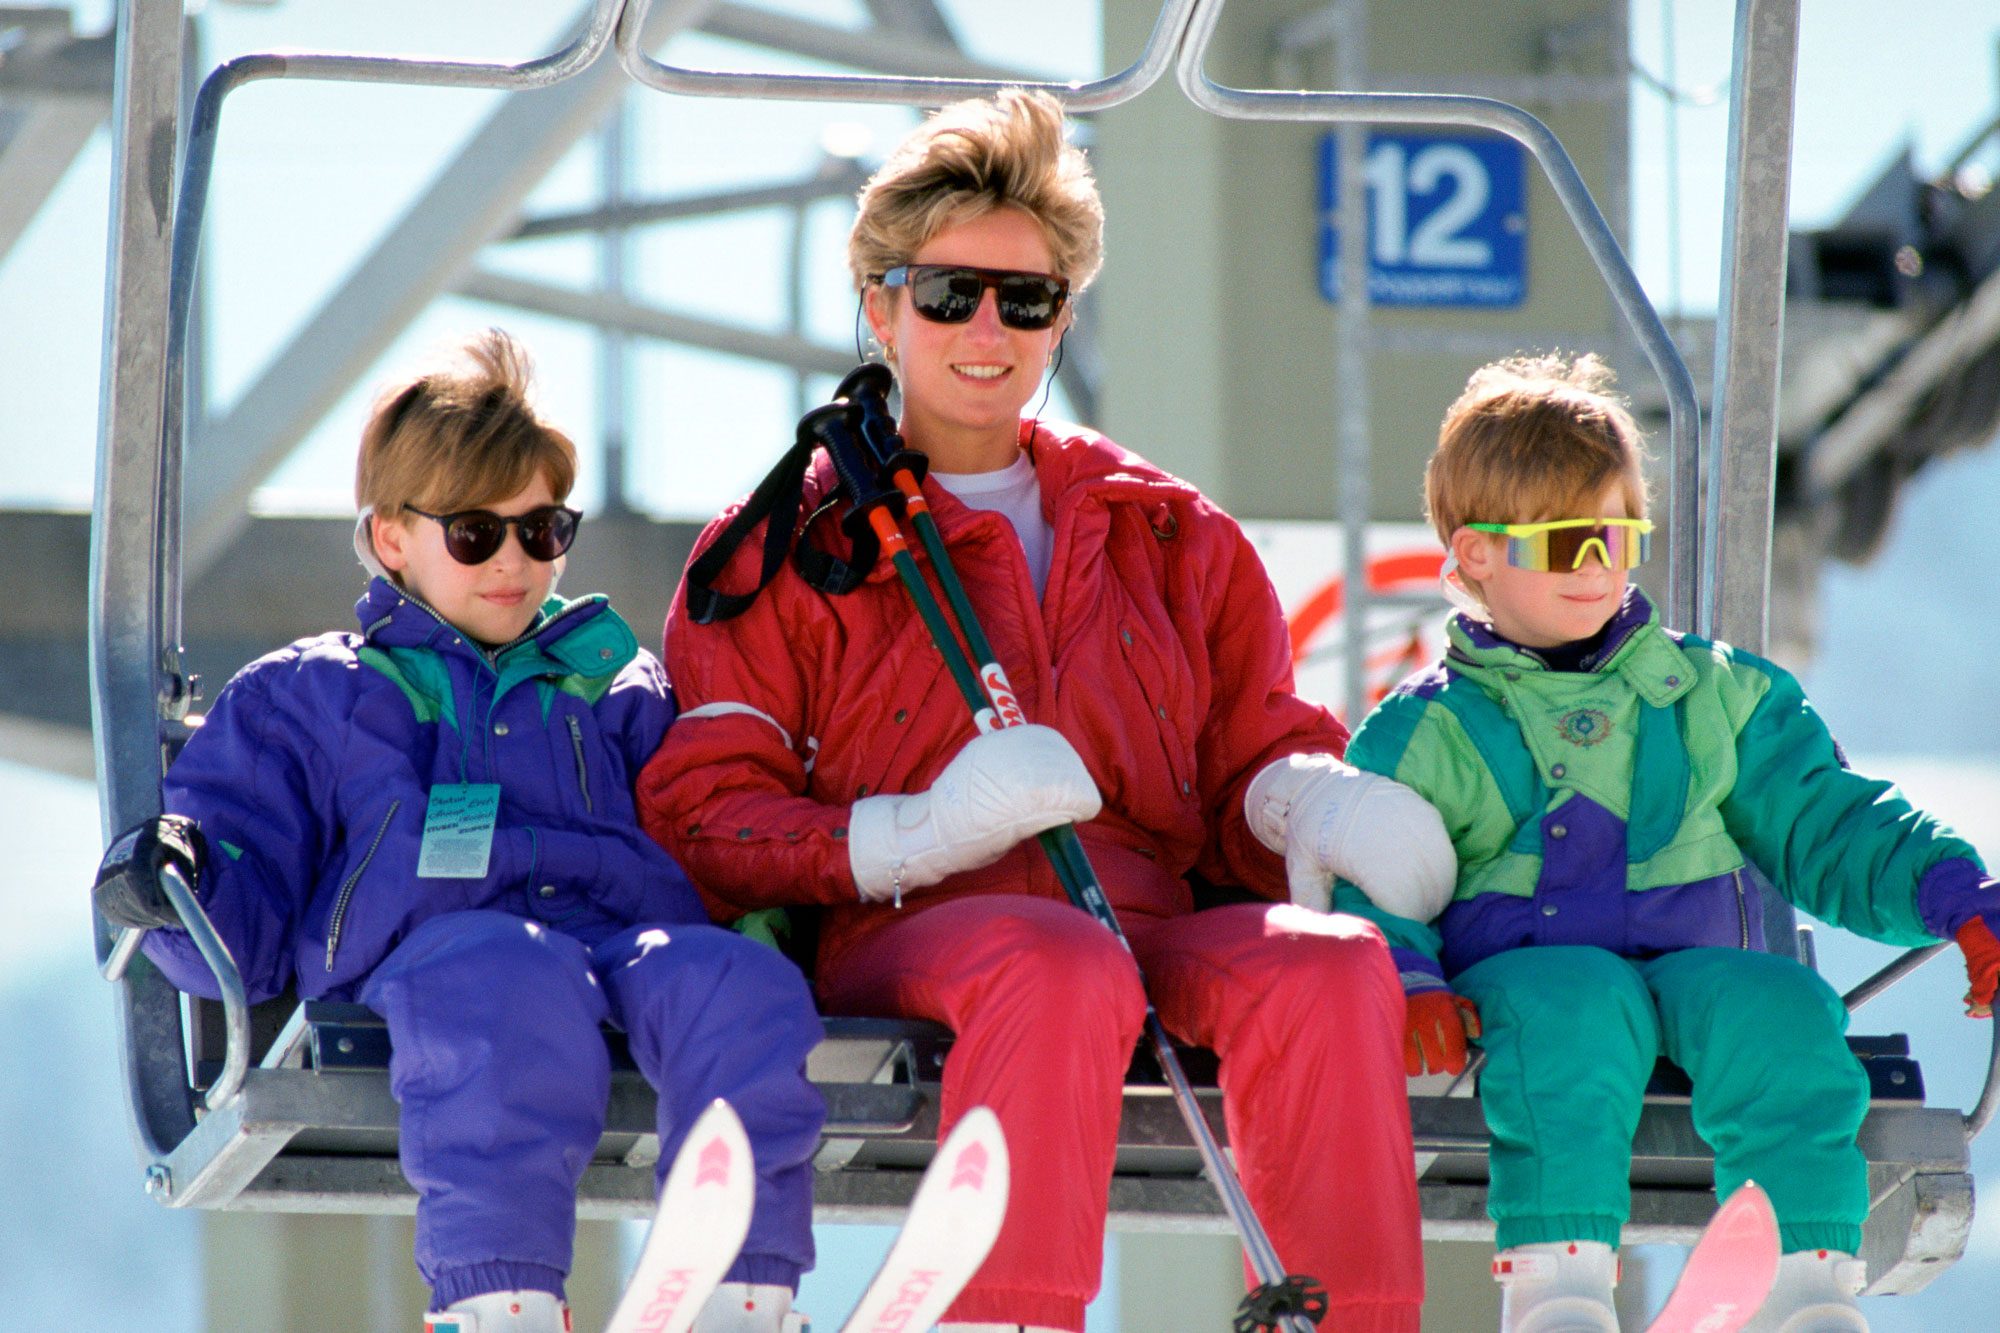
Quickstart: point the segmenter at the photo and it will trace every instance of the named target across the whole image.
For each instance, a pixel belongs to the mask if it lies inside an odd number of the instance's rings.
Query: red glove
[[[1439,988],[1408,994],[1405,1040],[1405,1073],[1413,1077],[1428,1073],[1463,1073],[1467,1062],[1467,1039],[1481,1036],[1482,1028],[1476,1005],[1469,999]]]
[[[1968,1017],[1992,1017],[1996,991],[2000,986],[2000,940],[1982,917],[1974,917],[1958,930],[1956,939],[1963,953],[1970,986],[1966,999]]]

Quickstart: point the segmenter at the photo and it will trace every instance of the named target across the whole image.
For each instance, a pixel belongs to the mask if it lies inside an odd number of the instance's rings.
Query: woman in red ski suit
[[[1013,91],[948,108],[907,138],[864,191],[850,251],[868,318],[903,389],[902,434],[931,464],[923,489],[995,652],[1033,725],[979,736],[941,656],[886,559],[843,596],[816,590],[788,563],[740,617],[698,625],[676,597],[664,651],[684,712],[639,781],[642,820],[693,876],[719,918],[784,904],[823,908],[816,983],[827,1012],[924,1017],[957,1034],[944,1073],[943,1130],[974,1104],[996,1110],[1012,1148],[1013,1189],[1001,1238],[944,1327],[1079,1329],[1097,1287],[1123,1075],[1141,1032],[1146,987],[1173,1036],[1219,1052],[1229,1136],[1245,1187],[1288,1272],[1313,1274],[1331,1288],[1330,1329],[1416,1331],[1423,1282],[1403,1059],[1404,992],[1374,926],[1288,903],[1288,853],[1305,902],[1324,908],[1329,874],[1392,879],[1366,853],[1439,876],[1429,808],[1397,786],[1363,778],[1372,807],[1358,820],[1340,723],[1294,693],[1287,628],[1263,567],[1236,524],[1195,489],[1089,431],[1020,419],[1070,317],[1053,277],[1080,288],[1099,267],[1101,217],[1094,184],[1052,98]],[[1067,899],[1032,833],[1072,819],[1138,957]],[[1193,912],[1188,871],[1276,900]],[[741,545],[715,586],[738,593],[756,585],[762,527]],[[806,513],[836,485],[823,455],[806,477]],[[734,510],[703,534],[705,550]]]

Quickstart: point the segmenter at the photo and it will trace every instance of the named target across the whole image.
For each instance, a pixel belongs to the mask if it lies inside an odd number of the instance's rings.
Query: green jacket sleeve
[[[1731,649],[1721,664],[1736,737],[1737,775],[1719,810],[1732,837],[1789,901],[1815,917],[1872,939],[1907,947],[1933,942],[1917,910],[1916,889],[1925,870],[1948,857],[1977,857],[1972,848],[1932,817],[1915,808],[1892,783],[1853,772],[1796,680],[1776,665]]]
[[[1440,810],[1449,832],[1454,829],[1451,811],[1439,802],[1444,793],[1426,775],[1432,767],[1421,762],[1425,746],[1437,739],[1426,734],[1431,726],[1427,705],[1411,696],[1392,695],[1370,713],[1350,739],[1345,761],[1360,769],[1406,783]],[[1435,962],[1441,953],[1441,937],[1428,924],[1391,913],[1376,906],[1360,888],[1344,880],[1335,881],[1332,910],[1365,918],[1379,926],[1391,948],[1412,950]]]
[[[1359,888],[1341,879],[1334,884],[1332,911],[1361,917],[1374,923],[1381,929],[1390,948],[1414,951],[1434,962],[1438,961],[1441,951],[1441,937],[1430,925],[1390,913],[1376,906]]]

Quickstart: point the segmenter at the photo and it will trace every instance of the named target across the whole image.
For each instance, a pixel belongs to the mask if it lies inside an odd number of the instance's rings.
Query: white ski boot
[[[427,1313],[424,1322],[425,1333],[573,1333],[568,1305],[552,1294],[541,1291],[503,1291],[487,1293],[456,1302],[445,1311]]]
[[[1769,1296],[1755,1318],[1744,1327],[1744,1333],[1868,1333],[1869,1325],[1854,1299],[1865,1282],[1865,1263],[1853,1256],[1840,1251],[1814,1250],[1784,1254],[1779,1263],[1778,1276]]]
[[[1062,1333],[1062,1331],[1044,1326],[986,1322],[972,1323],[951,1322],[937,1325],[937,1333]]]
[[[719,1284],[690,1327],[690,1333],[809,1333],[809,1322],[803,1314],[791,1309],[793,1291],[784,1285],[726,1282]]]
[[[1492,1262],[1493,1275],[1503,1288],[1501,1333],[1620,1333],[1611,1293],[1619,1273],[1616,1250],[1602,1242],[1555,1242],[1523,1245],[1498,1252]]]

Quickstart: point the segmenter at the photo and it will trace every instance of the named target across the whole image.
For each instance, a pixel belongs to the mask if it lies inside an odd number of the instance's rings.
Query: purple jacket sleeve
[[[293,925],[318,879],[329,846],[323,808],[331,793],[331,773],[296,685],[301,661],[287,650],[252,665],[227,686],[170,769],[162,785],[165,809],[197,820],[209,851],[198,897],[237,964],[252,1003],[279,994],[291,978]],[[214,998],[220,993],[210,970],[184,930],[162,930],[149,935],[145,951],[179,989]]]

